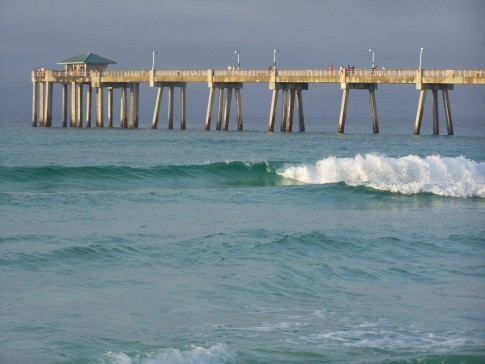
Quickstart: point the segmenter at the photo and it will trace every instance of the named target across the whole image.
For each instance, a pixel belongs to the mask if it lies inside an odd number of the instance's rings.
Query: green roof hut
[[[108,59],[100,56],[93,53],[85,53],[66,59],[57,63],[61,65],[65,65],[65,71],[89,71],[93,70],[102,71],[107,70],[109,64],[116,64],[117,62]]]

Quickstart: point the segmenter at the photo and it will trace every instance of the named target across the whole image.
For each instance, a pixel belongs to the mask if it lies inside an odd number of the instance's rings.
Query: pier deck
[[[282,91],[281,131],[292,131],[293,114],[296,104],[298,111],[300,131],[304,131],[304,118],[302,98],[302,90],[308,90],[308,84],[339,84],[342,91],[342,101],[338,129],[339,134],[344,132],[349,89],[363,89],[369,91],[369,95],[373,132],[378,134],[378,127],[375,92],[379,84],[414,84],[420,92],[414,130],[415,135],[420,133],[426,90],[432,90],[433,124],[433,134],[439,134],[438,106],[437,92],[442,91],[448,134],[452,136],[453,130],[448,92],[455,85],[485,85],[485,70],[371,69],[282,69],[172,70],[101,70],[79,71],[38,69],[32,72],[33,93],[32,122],[33,126],[37,126],[37,118],[42,126],[52,126],[52,84],[62,85],[62,110],[63,126],[67,126],[68,87],[70,86],[71,126],[83,127],[83,86],[87,87],[86,96],[86,127],[91,126],[91,100],[92,88],[96,88],[96,126],[104,127],[104,89],[108,89],[108,126],[113,126],[113,89],[121,89],[120,127],[138,127],[139,83],[148,83],[152,88],[159,88],[153,115],[152,127],[157,128],[159,110],[164,88],[168,88],[168,101],[169,105],[168,120],[169,128],[173,128],[173,105],[175,88],[180,88],[181,128],[185,129],[185,89],[188,83],[207,83],[209,88],[209,97],[205,125],[205,130],[210,130],[215,89],[219,89],[216,129],[228,130],[232,93],[234,89],[238,124],[238,130],[243,130],[241,96],[240,90],[245,83],[265,83],[273,93],[267,130],[273,131],[279,90]]]

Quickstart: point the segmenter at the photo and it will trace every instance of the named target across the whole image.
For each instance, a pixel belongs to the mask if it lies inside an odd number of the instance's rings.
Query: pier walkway
[[[168,89],[168,129],[173,128],[174,88],[180,88],[181,128],[186,129],[185,110],[186,106],[185,89],[189,83],[207,83],[209,88],[208,106],[205,121],[205,129],[210,130],[216,89],[218,102],[216,130],[228,130],[232,95],[234,90],[235,97],[238,131],[243,129],[241,93],[244,83],[262,83],[267,84],[272,93],[268,123],[268,131],[274,131],[278,94],[281,89],[281,131],[292,131],[295,103],[298,110],[299,130],[305,131],[302,91],[308,90],[309,84],[340,84],[342,96],[338,126],[338,133],[344,132],[349,90],[354,89],[368,90],[369,94],[371,119],[374,134],[379,132],[375,92],[380,84],[415,84],[419,94],[414,130],[414,134],[420,134],[421,125],[427,90],[432,91],[433,135],[439,135],[438,105],[438,90],[442,93],[448,135],[453,135],[453,126],[448,91],[453,89],[455,85],[485,85],[485,70],[371,69],[342,69],[338,70],[312,69],[281,69],[175,70],[92,70],[86,71],[37,69],[32,72],[33,93],[32,106],[32,126],[52,126],[52,114],[53,84],[62,86],[62,126],[67,127],[68,103],[70,99],[70,127],[82,127],[85,118],[86,127],[91,127],[92,99],[93,87],[96,92],[96,127],[103,127],[105,115],[104,107],[106,103],[108,127],[113,127],[113,89],[121,89],[120,127],[138,128],[139,84],[146,83],[158,90],[153,113],[152,127],[157,129],[160,107],[164,89]],[[84,102],[83,86],[86,86],[86,98]],[[107,102],[103,100],[107,89]]]

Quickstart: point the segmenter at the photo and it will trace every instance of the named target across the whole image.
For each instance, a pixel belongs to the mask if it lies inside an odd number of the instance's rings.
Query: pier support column
[[[51,82],[46,82],[45,85],[45,107],[44,126],[47,127],[51,127],[52,125],[52,108],[53,100],[52,102],[53,96],[53,83]]]
[[[169,87],[168,104],[168,129],[173,129],[173,117],[174,97],[174,87],[172,86]]]
[[[288,104],[288,90],[286,87],[282,92],[282,101],[281,120],[281,124],[280,131],[286,131],[287,112],[288,108],[287,106]]]
[[[127,88],[125,84],[121,89],[120,111],[120,127],[122,128],[126,128],[127,126]]]
[[[37,127],[37,114],[38,94],[38,83],[35,81],[32,82],[33,87],[32,94],[32,125],[33,127]]]
[[[433,125],[433,135],[439,135],[439,120],[438,105],[438,101],[437,90],[433,89],[432,92],[432,105]]]
[[[86,127],[90,128],[91,126],[92,100],[92,86],[90,85],[88,85],[86,93]]]
[[[108,123],[108,127],[111,128],[113,127],[113,89],[112,87],[108,87],[108,91],[107,98],[108,96],[107,105],[107,113]]]
[[[39,85],[39,103],[38,101],[39,109],[39,126],[44,126],[45,114],[44,109],[45,111],[45,83],[43,82],[39,82],[38,87]]]
[[[75,82],[71,82],[70,87],[70,127],[75,127],[77,123],[76,120],[77,113],[76,110],[76,84]]]
[[[186,106],[185,91],[186,87],[184,86],[182,87],[180,87],[180,102],[181,122],[181,129],[184,130],[186,129]]]
[[[342,91],[342,96],[341,107],[340,112],[338,129],[338,133],[344,133],[346,116],[346,112],[348,100],[348,96],[349,90],[348,88],[344,88]]]
[[[268,131],[274,132],[274,125],[275,121],[276,111],[278,96],[278,91],[276,88],[272,90],[272,98],[270,108],[270,114],[268,124]]]
[[[226,131],[228,130],[229,121],[230,115],[230,111],[232,95],[232,88],[228,87],[227,90],[225,106],[224,111],[224,121],[223,130]]]
[[[296,99],[299,117],[299,130],[300,132],[304,132],[305,130],[304,118],[303,103],[302,98],[302,94],[301,90],[296,90]]]
[[[209,82],[209,98],[206,117],[206,125],[205,130],[210,130],[210,121],[212,117],[212,111],[215,89],[219,89],[218,101],[217,120],[216,130],[221,130],[221,126],[226,132],[229,128],[230,112],[232,97],[232,91],[235,90],[236,107],[237,115],[237,126],[238,130],[243,130],[242,106],[240,90],[243,86],[243,83],[237,82]],[[227,90],[224,107],[224,112],[223,110],[224,90]]]
[[[443,89],[442,92],[443,101],[447,125],[447,129],[448,135],[454,135],[452,120],[451,113],[449,98],[447,89]]]
[[[376,104],[375,91],[373,88],[369,90],[370,108],[373,128],[373,132],[374,134],[378,134],[379,133],[379,129],[377,115]]]
[[[274,131],[274,123],[275,123],[279,90],[282,90],[281,105],[281,124],[280,131],[284,132],[287,131],[292,131],[293,127],[293,119],[295,108],[295,101],[298,109],[299,125],[299,130],[305,132],[302,90],[308,90],[308,83],[271,82],[270,82],[269,86],[272,91],[272,96],[270,108],[270,113],[268,123],[268,131]]]
[[[221,130],[222,128],[223,111],[224,93],[224,89],[220,87],[219,88],[218,103],[217,122],[216,126],[216,130]]]
[[[138,128],[139,122],[139,98],[140,92],[139,83],[135,83],[134,88],[135,86],[135,112],[134,127],[137,128]]]
[[[235,91],[236,104],[237,122],[237,126],[238,130],[243,130],[242,108],[241,101],[240,88],[236,88]]]
[[[33,87],[32,92],[32,125],[33,127],[37,127],[38,112],[37,108],[38,100],[38,83],[35,81],[32,82]]]
[[[447,131],[449,136],[454,134],[451,115],[449,98],[448,94],[448,90],[453,90],[454,86],[451,84],[430,84],[418,83],[416,87],[420,92],[414,130],[414,135],[420,135],[426,93],[427,89],[432,91],[432,106],[433,128],[433,135],[439,135],[439,121],[438,98],[438,91],[442,92],[445,115],[447,124]]]
[[[350,89],[363,89],[369,91],[370,105],[370,109],[373,128],[373,133],[379,133],[377,113],[376,104],[375,91],[377,88],[377,84],[373,83],[353,83],[341,82],[342,96],[342,100],[339,119],[338,133],[344,133],[345,125],[346,114],[348,102],[348,97]]]
[[[132,83],[131,85],[130,83],[129,98],[129,116],[130,114],[129,121],[129,128],[134,128],[135,120],[135,106],[136,101],[135,94],[135,90],[134,83]]]
[[[421,89],[420,92],[418,103],[417,113],[416,115],[414,133],[416,135],[420,135],[420,132],[422,123],[422,119],[423,115],[426,96],[426,89]]]
[[[77,88],[77,128],[81,128],[83,124],[83,85],[78,83]]]
[[[61,111],[62,127],[67,127],[67,119],[68,99],[68,85],[66,84],[62,84],[62,104]]]
[[[153,117],[152,122],[152,129],[156,129],[158,125],[159,114],[160,106],[162,100],[163,94],[163,86],[159,87],[158,88],[157,97],[156,99]]]
[[[175,91],[173,90],[177,87],[180,88],[180,112],[181,128],[182,130],[186,128],[186,95],[185,90],[186,86],[186,82],[153,82],[151,87],[158,87],[157,97],[155,103],[154,112],[152,122],[152,127],[153,129],[157,128],[159,116],[163,94],[163,89],[168,87],[168,129],[173,129]],[[210,119],[208,126],[210,129]],[[207,118],[206,120],[206,127],[207,125]],[[209,98],[211,97],[209,94]]]
[[[104,109],[103,91],[103,87],[96,87],[96,126],[101,128],[104,127],[104,112],[103,107]]]
[[[208,104],[207,108],[205,126],[205,130],[210,130],[211,120],[212,115],[212,111],[214,91],[214,87],[210,86],[209,87],[209,91]]]
[[[292,132],[293,123],[293,119],[295,100],[295,88],[294,90],[293,88],[289,90],[289,95],[287,116],[286,127],[286,131]]]

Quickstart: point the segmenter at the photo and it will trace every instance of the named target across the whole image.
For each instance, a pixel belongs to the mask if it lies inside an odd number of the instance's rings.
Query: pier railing
[[[171,77],[175,76],[190,77],[202,77],[207,76],[207,70],[155,70],[155,77],[162,77],[167,76]]]
[[[419,70],[415,69],[276,69],[277,77],[284,77],[287,82],[299,82],[298,77],[307,82],[340,82],[337,78],[341,76],[366,78],[368,82],[387,82],[392,83],[411,82],[419,75]],[[34,80],[41,81],[52,76],[56,79],[63,79],[63,82],[89,82],[89,78],[124,78],[144,78],[147,83],[153,73],[156,79],[165,77],[186,79],[193,78],[192,82],[202,82],[211,70],[113,70],[99,71],[91,70],[87,71],[65,70],[48,70],[40,68],[33,71]],[[445,79],[450,79],[446,82],[468,83],[470,79],[476,78],[481,79],[485,76],[485,70],[470,69],[466,70],[423,69],[421,76],[429,79],[436,78],[440,83]],[[241,78],[242,82],[259,82],[269,80],[274,74],[275,70],[269,69],[221,69],[212,71],[214,77],[225,77],[234,79]]]
[[[435,70],[429,69],[431,70],[423,70],[423,76],[426,77],[484,77],[485,75],[485,71],[483,70]]]
[[[239,70],[214,70],[214,76],[227,77],[237,76],[244,77],[270,77],[271,71],[266,69],[241,69]]]

